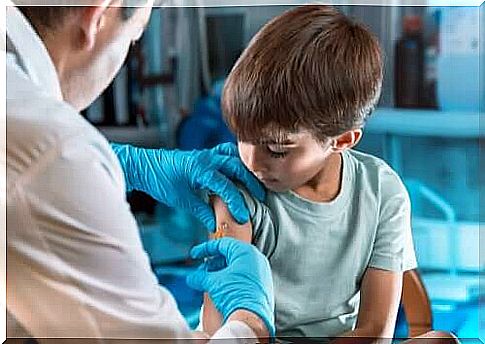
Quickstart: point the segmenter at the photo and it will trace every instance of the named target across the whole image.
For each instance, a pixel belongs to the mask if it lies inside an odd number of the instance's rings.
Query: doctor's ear
[[[106,14],[107,6],[106,1],[96,1],[100,3],[98,5],[88,6],[80,8],[79,23],[79,32],[80,36],[78,42],[78,47],[83,50],[90,50],[94,47],[96,40],[97,35],[100,29],[104,26],[106,18]]]
[[[362,137],[363,131],[362,133],[362,129],[354,129],[346,132],[334,138],[333,137],[332,150],[335,152],[339,152],[344,151],[344,150],[353,148],[359,142]]]

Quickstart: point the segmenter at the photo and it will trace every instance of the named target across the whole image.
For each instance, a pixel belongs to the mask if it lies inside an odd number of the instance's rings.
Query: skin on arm
[[[395,272],[372,268],[368,268],[365,273],[362,282],[360,307],[356,327],[353,331],[349,331],[342,334],[331,344],[351,343],[355,342],[355,337],[364,337],[362,343],[391,343],[394,332],[395,325],[402,292],[402,272]]]
[[[222,237],[232,237],[251,244],[252,234],[252,228],[251,221],[241,225],[237,223],[233,218],[224,202],[217,196],[211,196],[210,201],[215,213],[217,230],[215,233],[210,235],[211,239],[216,240]],[[219,313],[210,299],[209,295],[205,292],[204,297],[203,320],[203,331],[211,336],[222,326],[222,315]]]
[[[260,341],[259,342],[263,344],[269,343],[269,333],[263,321],[258,316],[251,312],[243,309],[239,309],[241,310],[237,310],[229,316],[228,321],[240,321],[246,324],[254,333]],[[196,340],[199,344],[205,343],[210,340],[210,336],[206,332],[200,331],[194,331],[192,338]]]

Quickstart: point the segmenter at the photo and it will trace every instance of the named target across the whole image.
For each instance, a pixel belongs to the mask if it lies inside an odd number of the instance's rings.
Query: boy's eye
[[[288,152],[282,149],[283,148],[275,145],[267,145],[266,148],[271,157],[276,158],[281,158],[285,157],[288,153]]]

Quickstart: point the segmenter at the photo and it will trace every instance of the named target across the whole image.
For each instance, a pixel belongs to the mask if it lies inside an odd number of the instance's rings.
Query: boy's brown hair
[[[222,108],[226,122],[241,141],[257,141],[264,134],[262,130],[275,125],[280,129],[292,132],[303,128],[310,131],[315,137],[323,142],[329,137],[335,136],[352,129],[361,127],[375,106],[380,95],[383,73],[381,50],[377,39],[367,28],[351,20],[332,7],[320,5],[299,6],[277,17],[264,26],[254,37],[233,68],[225,84],[222,99]]]

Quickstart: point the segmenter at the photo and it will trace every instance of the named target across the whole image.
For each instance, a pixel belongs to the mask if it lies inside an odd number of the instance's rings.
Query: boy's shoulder
[[[393,169],[390,165],[380,158],[371,154],[352,149],[347,151],[344,153],[348,155],[348,159],[355,168],[361,171],[366,171],[370,173],[387,173],[395,176],[399,178],[397,173]]]
[[[361,167],[368,169],[388,169],[393,171],[391,167],[382,159],[374,155],[367,153],[362,152],[354,149],[351,149],[344,152],[355,162],[362,165]]]
[[[366,184],[373,189],[374,192],[382,194],[386,194],[405,193],[406,191],[404,184],[397,172],[382,159],[373,155],[355,150],[348,150],[346,152],[355,178]]]

